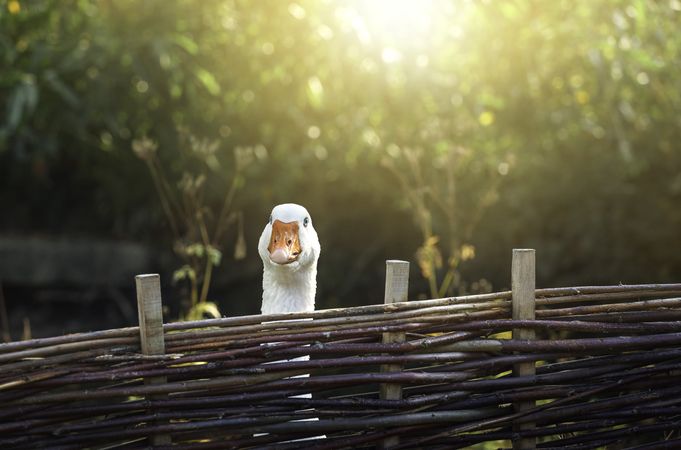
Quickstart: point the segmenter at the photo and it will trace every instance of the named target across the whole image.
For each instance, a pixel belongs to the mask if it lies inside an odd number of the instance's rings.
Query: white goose
[[[271,314],[314,311],[315,305],[317,264],[321,249],[320,243],[309,213],[303,206],[291,203],[277,205],[273,210],[259,240],[258,250],[263,262],[263,289],[261,314]],[[325,435],[321,435],[287,442],[297,442],[310,439],[325,438]],[[289,361],[307,361],[310,356],[300,356]],[[301,394],[290,398],[311,398],[311,394]],[[317,421],[317,417],[299,421]],[[308,377],[307,373],[292,378]]]
[[[263,262],[263,290],[261,314],[269,314],[313,311],[315,306],[317,263],[321,249],[318,237],[308,211],[300,205],[290,203],[275,206],[259,240],[258,250]]]

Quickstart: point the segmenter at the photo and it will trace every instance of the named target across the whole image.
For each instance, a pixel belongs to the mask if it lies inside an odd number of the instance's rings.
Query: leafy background
[[[171,284],[172,272],[188,263],[199,281],[207,274],[190,261],[217,250],[209,296],[224,316],[258,312],[261,264],[256,251],[257,239],[273,204],[294,201],[309,208],[322,241],[318,298],[320,308],[381,302],[385,258],[412,260],[411,298],[507,288],[511,248],[537,248],[539,286],[671,282],[681,273],[681,41],[681,3],[677,0],[509,1],[389,1],[101,0],[13,0],[0,2],[0,233],[12,236],[88,236],[149,246],[160,256],[149,270],[163,272],[174,318],[187,311],[185,279]],[[180,238],[172,232],[148,164],[132,147],[149,141],[169,195],[192,205]],[[210,228],[231,185],[235,193],[229,230],[218,240],[196,245],[196,210]],[[15,302],[10,286],[7,295],[10,310]]]

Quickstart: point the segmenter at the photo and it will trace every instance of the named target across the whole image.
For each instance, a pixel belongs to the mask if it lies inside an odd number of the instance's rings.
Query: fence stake
[[[513,249],[512,262],[512,319],[517,320],[535,320],[535,249]],[[535,362],[530,362],[514,364],[514,376],[520,376],[535,375]],[[536,449],[536,438],[522,438],[513,441],[513,449]],[[512,331],[512,339],[535,339],[535,329],[518,329]],[[513,404],[517,413],[535,407],[535,401],[518,401]],[[535,423],[525,423],[513,427],[517,431],[534,429]]]
[[[408,296],[409,262],[398,260],[386,260],[386,277],[384,303],[389,304],[400,302],[404,302],[408,300]],[[386,400],[402,400],[402,385],[393,383],[384,383],[380,385],[380,398]],[[404,332],[385,332],[382,337],[382,343],[400,343],[404,342],[406,337]],[[395,436],[383,439],[382,448],[389,448],[399,443],[399,437]],[[402,365],[396,364],[387,364],[381,366],[381,372],[393,372],[402,370]]]
[[[137,297],[140,337],[142,353],[146,355],[161,355],[165,353],[165,349],[163,329],[162,302],[160,284],[160,278],[158,274],[145,274],[135,276]],[[170,434],[157,434],[150,437],[150,441],[153,446],[171,444]],[[167,382],[167,377],[159,376],[144,379],[145,384],[163,384]],[[153,395],[150,399],[157,399],[165,397],[164,395]]]

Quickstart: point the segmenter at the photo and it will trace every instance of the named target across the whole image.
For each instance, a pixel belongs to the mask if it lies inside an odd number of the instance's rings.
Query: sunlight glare
[[[415,32],[421,32],[426,31],[430,28],[435,10],[435,0],[370,0],[362,3],[362,12],[366,14],[365,18],[370,28],[378,30],[382,33],[407,36]]]
[[[354,2],[351,6],[342,7],[336,10],[336,14],[351,29],[363,45],[377,45],[381,47],[381,59],[388,64],[399,62],[407,53],[416,54],[421,54],[429,49],[432,38],[433,29],[436,25],[437,15],[452,13],[453,5],[437,0],[366,0]],[[422,58],[421,63],[427,66],[427,61]]]

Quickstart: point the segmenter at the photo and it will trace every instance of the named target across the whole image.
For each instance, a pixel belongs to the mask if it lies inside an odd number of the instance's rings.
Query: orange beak
[[[276,219],[272,225],[271,238],[268,247],[269,254],[272,261],[278,264],[288,264],[297,260],[301,250],[298,233],[298,222],[284,223]]]

